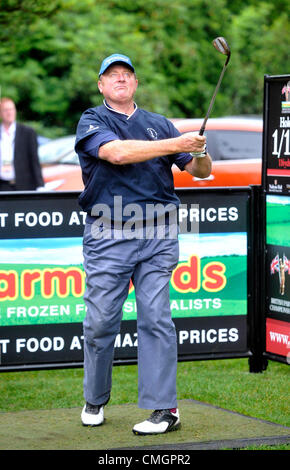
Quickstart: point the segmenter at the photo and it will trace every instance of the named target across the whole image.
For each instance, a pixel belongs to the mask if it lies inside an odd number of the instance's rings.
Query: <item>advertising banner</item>
[[[266,269],[267,269],[266,282],[266,352],[273,353],[288,358],[290,354],[290,230],[290,196],[268,195],[267,193],[266,198]]]
[[[77,201],[78,193],[11,193],[0,197],[0,370],[21,367],[52,367],[82,363],[83,357],[83,341],[82,322],[85,316],[85,305],[83,299],[85,288],[85,275],[82,263],[82,237],[86,214],[81,211]],[[179,211],[180,232],[179,236],[180,258],[170,283],[170,300],[172,315],[177,329],[179,360],[197,355],[220,356],[247,353],[247,308],[248,218],[249,192],[241,190],[202,191],[198,190],[178,190],[181,203]],[[131,283],[128,296],[123,307],[123,318],[120,331],[115,341],[115,361],[137,361],[137,342],[136,323],[137,313],[134,287]]]
[[[266,246],[265,263],[265,344],[266,354],[271,354],[271,358],[284,362],[288,361],[290,349],[290,239],[289,231],[290,223],[290,75],[281,75],[277,76],[264,76],[264,115],[263,150],[263,170],[262,174],[263,204],[265,208],[265,242]]]
[[[263,185],[268,193],[290,194],[290,75],[284,75],[280,76],[265,76],[265,103],[264,107],[265,111],[264,124],[265,129],[264,154],[264,158]]]

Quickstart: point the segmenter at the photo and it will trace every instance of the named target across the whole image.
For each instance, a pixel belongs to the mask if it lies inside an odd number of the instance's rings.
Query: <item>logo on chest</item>
[[[158,136],[157,131],[155,129],[151,128],[147,128],[147,131],[148,133],[151,138],[151,139],[156,140],[157,140]]]

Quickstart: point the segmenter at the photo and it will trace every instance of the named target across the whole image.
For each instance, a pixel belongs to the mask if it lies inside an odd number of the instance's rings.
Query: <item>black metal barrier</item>
[[[250,370],[257,372],[265,368],[262,330],[263,322],[260,302],[261,282],[260,261],[263,248],[260,235],[260,187],[244,188],[208,189],[178,189],[177,193],[181,201],[179,212],[180,230],[179,238],[180,252],[179,264],[173,273],[170,285],[170,300],[173,319],[177,330],[179,361],[244,357],[249,357]],[[85,277],[82,265],[82,237],[86,214],[79,209],[77,192],[25,193],[0,193],[0,333],[0,371],[46,368],[79,367],[83,362],[83,340],[82,323],[85,313],[83,298],[85,286]],[[115,365],[137,362],[136,304],[133,285],[130,285],[128,298],[124,304],[121,328],[115,343]]]

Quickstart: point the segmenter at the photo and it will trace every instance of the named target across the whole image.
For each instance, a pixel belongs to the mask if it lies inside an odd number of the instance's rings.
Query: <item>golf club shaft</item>
[[[224,66],[220,75],[219,80],[217,84],[216,88],[213,95],[207,112],[201,127],[199,133],[199,135],[203,135],[205,130],[206,124],[212,109],[216,96],[218,91],[225,72],[228,61],[229,60],[227,60]]]

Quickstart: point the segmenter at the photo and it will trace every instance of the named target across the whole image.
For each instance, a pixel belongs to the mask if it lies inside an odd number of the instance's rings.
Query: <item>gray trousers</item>
[[[175,327],[171,317],[169,294],[169,282],[173,269],[177,266],[179,253],[177,238],[149,239],[105,238],[96,239],[91,232],[92,225],[86,223],[83,242],[84,266],[86,277],[86,289],[84,298],[87,310],[83,325],[84,329],[84,399],[94,405],[105,403],[109,399],[112,382],[112,368],[115,338],[119,331],[122,318],[122,307],[128,295],[129,283],[132,277],[135,289],[137,308],[138,362],[138,407],[146,409],[158,409],[173,408],[177,406],[176,388],[177,344]]]

